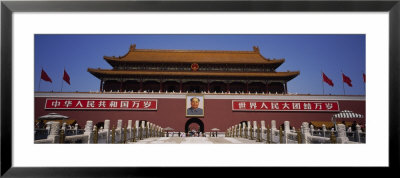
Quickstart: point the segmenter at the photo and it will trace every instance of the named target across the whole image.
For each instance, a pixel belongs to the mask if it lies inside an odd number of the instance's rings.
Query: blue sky
[[[365,71],[365,35],[46,35],[42,35],[35,35],[35,91],[38,91],[40,82],[40,91],[61,91],[61,86],[63,92],[86,92],[99,90],[100,81],[88,72],[86,68],[98,68],[109,69],[113,68],[103,59],[103,56],[122,56],[127,53],[131,44],[136,44],[136,49],[175,49],[198,50],[238,50],[251,51],[253,46],[259,46],[260,52],[265,58],[285,58],[285,62],[276,71],[300,71],[300,75],[294,79],[288,82],[288,92],[300,94],[322,94],[324,89],[325,94],[344,95],[341,72],[351,78],[353,87],[344,85],[346,95],[365,95],[365,87],[362,75]],[[321,70],[334,82],[334,88],[322,82]],[[40,81],[40,73],[43,67],[53,82]],[[70,76],[71,86],[62,81],[64,67]]]

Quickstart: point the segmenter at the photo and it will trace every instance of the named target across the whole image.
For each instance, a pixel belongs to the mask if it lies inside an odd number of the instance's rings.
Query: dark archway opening
[[[189,126],[193,123],[195,123],[199,125],[199,130],[197,130],[203,133],[204,133],[204,125],[202,121],[198,118],[192,118],[188,120],[185,125],[185,133],[187,133],[191,130],[189,130]]]

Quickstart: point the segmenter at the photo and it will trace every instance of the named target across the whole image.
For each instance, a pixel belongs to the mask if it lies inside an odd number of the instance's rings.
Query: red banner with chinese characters
[[[157,110],[157,100],[151,99],[47,99],[45,105],[45,109],[69,109],[74,110],[78,109],[89,110]]]
[[[336,112],[340,111],[339,105],[338,101],[262,101],[242,100],[232,100],[232,110],[235,111],[299,111],[322,112]]]

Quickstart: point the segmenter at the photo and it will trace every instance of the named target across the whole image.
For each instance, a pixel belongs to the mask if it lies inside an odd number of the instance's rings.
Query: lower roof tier
[[[288,81],[294,78],[300,74],[300,71],[277,72],[219,72],[209,71],[205,72],[201,71],[162,71],[140,70],[120,70],[98,69],[88,68],[88,72],[100,79],[107,77],[119,77],[124,76],[122,77],[139,76],[167,76],[197,77],[221,77],[240,78],[247,77],[254,78],[275,79],[286,80]]]

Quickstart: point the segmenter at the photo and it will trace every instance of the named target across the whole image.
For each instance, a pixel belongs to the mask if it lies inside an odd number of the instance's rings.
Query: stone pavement
[[[220,137],[219,137],[161,137],[157,138],[146,138],[142,140],[138,140],[137,142],[129,142],[129,144],[260,144],[263,142],[256,142],[255,140],[251,140],[243,138]]]

